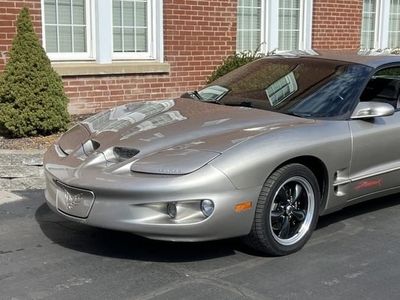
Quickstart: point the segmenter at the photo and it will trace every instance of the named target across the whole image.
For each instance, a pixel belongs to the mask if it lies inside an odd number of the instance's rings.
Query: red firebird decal
[[[358,191],[358,190],[374,186],[381,186],[382,179],[378,179],[380,180],[367,181],[363,181],[358,184],[354,189]]]

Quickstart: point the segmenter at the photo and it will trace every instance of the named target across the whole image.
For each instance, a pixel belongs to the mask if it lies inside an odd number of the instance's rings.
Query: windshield
[[[272,57],[258,60],[234,71],[218,79],[198,93],[206,100],[226,105],[240,105],[308,117],[338,117],[347,114],[355,102],[369,76],[372,71],[371,67],[352,63],[326,59],[306,58],[293,58]]]

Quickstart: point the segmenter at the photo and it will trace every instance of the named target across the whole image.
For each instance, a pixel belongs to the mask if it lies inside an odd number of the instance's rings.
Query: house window
[[[363,16],[362,23],[361,46],[366,49],[370,49],[374,48],[376,49],[395,48],[400,47],[400,0],[363,0]]]
[[[68,56],[73,54],[77,57],[89,57],[90,47],[88,43],[89,29],[90,27],[88,21],[90,19],[87,14],[89,5],[89,1],[85,0],[44,0],[43,4],[44,10],[44,25],[45,47],[47,52],[56,54],[54,57]]]
[[[364,0],[362,18],[362,43],[363,47],[368,48],[373,48],[374,46],[375,33],[376,7],[376,1],[374,0]]]
[[[278,49],[287,50],[299,49],[300,18],[300,0],[287,0],[285,1],[279,1],[279,25],[278,29],[279,33],[278,38]]]
[[[307,50],[311,49],[312,11],[313,0],[281,0],[277,1],[271,0],[238,0],[237,51],[255,50],[261,45],[261,52],[276,50]]]
[[[147,41],[148,31],[147,18],[147,1],[129,1],[113,0],[113,30],[114,52],[147,52],[148,48]]]
[[[391,0],[390,2],[389,23],[389,28],[388,45],[389,47],[394,48],[400,47],[400,0]]]
[[[239,51],[250,50],[256,50],[261,42],[261,0],[238,0],[238,23],[237,28],[238,32],[237,39],[237,48]]]
[[[43,18],[43,43],[50,60],[57,61],[88,60],[95,60],[101,63],[109,63],[117,59],[130,60],[141,59],[162,61],[163,57],[162,0],[42,0]]]

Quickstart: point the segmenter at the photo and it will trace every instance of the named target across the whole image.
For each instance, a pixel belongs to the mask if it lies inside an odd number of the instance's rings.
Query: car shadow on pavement
[[[231,239],[208,242],[185,243],[150,240],[130,233],[116,231],[93,227],[69,221],[56,214],[50,210],[46,203],[41,203],[35,211],[35,218],[40,227],[42,232],[54,243],[69,249],[101,256],[147,261],[166,262],[174,262],[197,261],[206,260],[234,255],[238,252],[253,256],[266,256],[261,253],[254,251],[246,246],[238,239]],[[396,194],[351,206],[337,212],[321,217],[317,225],[316,231],[321,230],[334,224],[333,229],[339,231],[341,227],[337,225],[346,220],[365,214],[391,207],[400,204],[400,195]],[[29,198],[29,194],[25,195],[20,195]]]
[[[230,256],[235,254],[236,249],[243,247],[238,240],[232,239],[210,242],[188,243],[159,241],[147,239],[130,233],[97,228],[69,221],[56,214],[44,203],[36,210],[35,217],[42,231],[51,241],[64,247],[78,251],[102,256],[145,261],[172,262],[177,262],[207,260],[220,257]]]
[[[400,194],[396,194],[392,195],[378,198],[360,203],[349,206],[343,209],[333,213],[320,217],[317,225],[316,230],[322,229],[334,223],[336,223],[359,216],[392,207],[400,204]]]

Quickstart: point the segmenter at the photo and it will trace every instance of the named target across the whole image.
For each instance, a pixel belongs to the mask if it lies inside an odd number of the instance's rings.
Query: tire
[[[250,233],[244,239],[246,244],[258,251],[271,255],[278,256],[287,255],[295,252],[301,249],[310,238],[315,227],[318,219],[319,206],[321,197],[318,183],[313,173],[306,166],[299,164],[289,164],[278,169],[266,180],[261,191],[256,207],[255,215]]]

